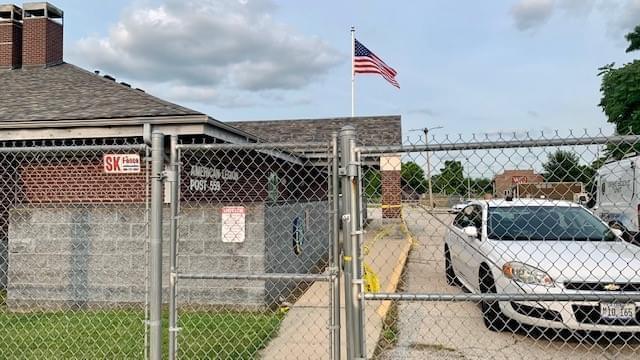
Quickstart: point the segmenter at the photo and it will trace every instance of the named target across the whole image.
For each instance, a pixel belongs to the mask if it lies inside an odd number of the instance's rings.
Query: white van
[[[622,159],[622,160],[606,163],[597,171],[597,190],[596,205],[593,210],[599,216],[611,226],[623,230],[626,240],[631,241],[636,237],[639,231],[640,203],[640,176],[639,172],[640,166],[640,156],[635,156]]]

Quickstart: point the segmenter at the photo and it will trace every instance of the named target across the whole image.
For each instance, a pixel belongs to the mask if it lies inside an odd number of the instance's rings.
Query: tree
[[[463,167],[460,161],[447,160],[444,164],[444,168],[442,168],[440,174],[433,176],[432,181],[435,192],[444,193],[442,194],[451,195],[456,194],[461,195],[466,193],[465,187],[466,189]]]
[[[471,178],[470,181],[472,193],[473,196],[481,196],[488,193],[492,193],[491,179],[483,178]]]
[[[640,134],[640,60],[634,61],[616,69],[614,63],[601,67],[598,75],[602,76],[601,90],[602,96],[599,106],[603,109],[609,123],[615,124],[617,134]],[[608,147],[607,156],[611,158],[619,159],[629,152],[640,150],[639,143],[634,146],[622,144]],[[640,49],[640,26],[637,26],[633,32],[626,35],[629,45],[625,52],[631,52]]]
[[[424,170],[419,165],[414,162],[409,162],[401,164],[401,174],[402,184],[403,188],[408,187],[414,191],[419,194],[425,193],[428,189],[427,181],[425,177]]]
[[[548,159],[543,165],[544,173],[543,175],[546,182],[581,182],[588,185],[592,180],[595,173],[594,169],[590,166],[580,164],[580,158],[574,153],[563,150],[559,150],[554,153],[548,155]]]
[[[364,171],[363,180],[363,184],[365,196],[373,201],[380,199],[381,195],[381,178],[380,173],[377,169],[367,168]]]
[[[625,36],[626,40],[630,43],[627,49],[626,50],[627,53],[640,49],[640,26],[636,26],[633,32],[629,33]]]

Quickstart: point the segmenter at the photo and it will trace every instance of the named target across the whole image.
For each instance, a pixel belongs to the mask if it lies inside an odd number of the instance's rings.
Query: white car
[[[531,199],[473,201],[457,215],[445,238],[445,267],[447,282],[451,285],[461,284],[474,293],[520,294],[585,294],[640,293],[640,248],[623,241],[618,230],[613,230],[584,207],[569,202]],[[503,330],[515,320],[521,324],[560,329],[624,332],[640,332],[640,302],[622,303],[572,301],[484,301],[481,306],[485,325],[492,331]]]

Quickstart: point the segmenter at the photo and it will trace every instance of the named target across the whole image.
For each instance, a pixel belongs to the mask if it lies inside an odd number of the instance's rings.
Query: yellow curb
[[[385,292],[390,293],[394,293],[398,287],[403,270],[409,256],[409,250],[411,250],[411,245],[413,245],[413,236],[409,232],[403,218],[402,225],[402,231],[405,235],[405,244],[396,263],[391,274],[391,279],[385,288]],[[376,312],[380,318],[384,319],[391,305],[391,300],[383,300]]]

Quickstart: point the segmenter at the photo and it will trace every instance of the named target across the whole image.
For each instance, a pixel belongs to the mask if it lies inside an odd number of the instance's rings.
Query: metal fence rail
[[[462,294],[451,294],[443,293],[439,294],[417,293],[368,293],[361,295],[367,300],[384,300],[405,301],[428,302],[446,301],[457,302],[505,301],[567,301],[590,302],[599,302],[599,301],[624,303],[625,302],[636,302],[640,301],[640,294],[627,294],[623,293],[609,294],[543,294],[526,294],[520,293],[504,294],[486,293],[474,294],[470,293]]]

